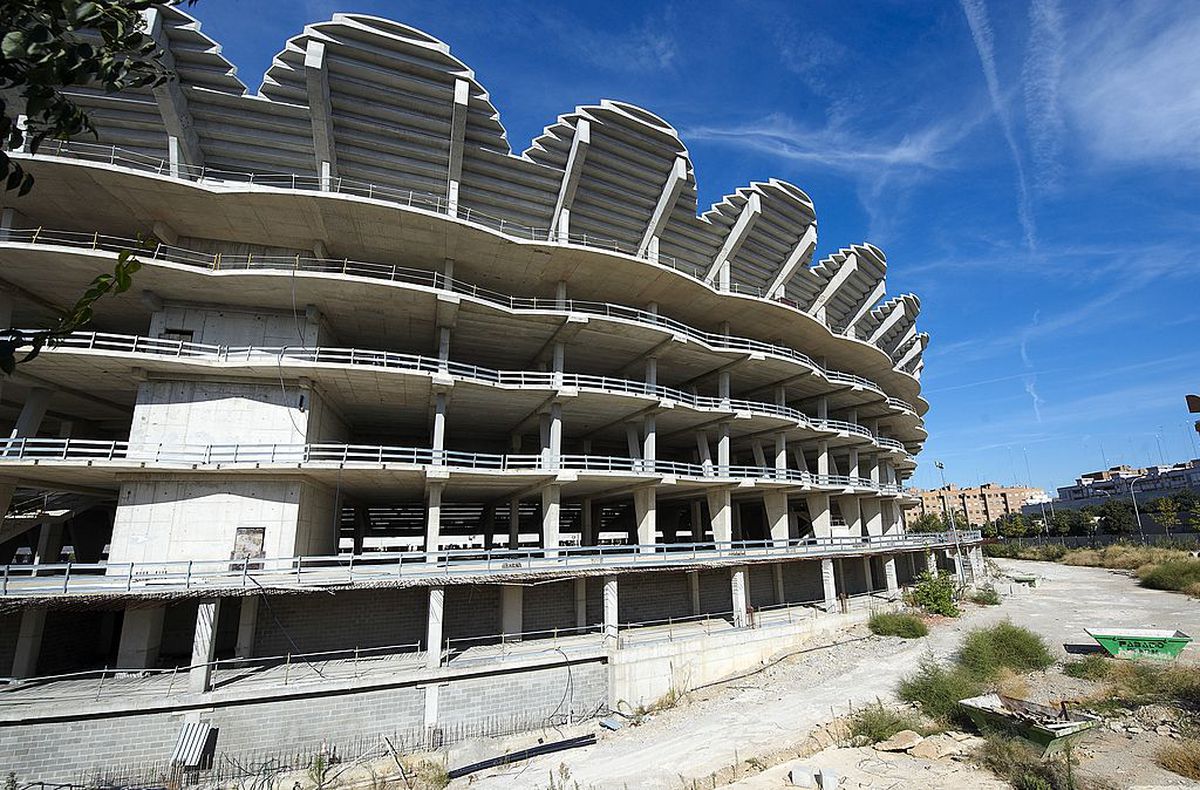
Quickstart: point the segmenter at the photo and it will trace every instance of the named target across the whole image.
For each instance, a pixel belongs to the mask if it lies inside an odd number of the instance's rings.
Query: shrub
[[[936,721],[957,726],[966,726],[969,722],[958,704],[961,699],[977,696],[983,692],[982,683],[977,680],[966,670],[960,667],[944,667],[931,661],[925,661],[916,673],[901,680],[896,693],[900,699],[918,704],[925,715]]]
[[[1141,585],[1152,589],[1176,591],[1183,591],[1195,584],[1200,584],[1200,560],[1194,559],[1173,559],[1157,564],[1151,564],[1138,568],[1137,573]]]
[[[1200,780],[1200,740],[1194,739],[1187,739],[1169,743],[1157,749],[1154,755],[1155,762],[1162,768],[1189,779]]]
[[[1076,678],[1095,681],[1105,680],[1109,675],[1112,665],[1109,659],[1100,653],[1090,653],[1080,660],[1066,663],[1063,668],[1064,674]]]
[[[1200,667],[1181,665],[1163,665],[1145,661],[1112,662],[1108,675],[1109,684],[1105,691],[1106,702],[1127,707],[1157,703],[1172,703],[1194,710],[1200,710]]]
[[[999,605],[1001,601],[999,593],[991,586],[985,586],[974,591],[970,598],[972,602],[978,605],[992,606]]]
[[[910,730],[923,734],[930,734],[930,730],[915,716],[910,713],[890,709],[877,702],[853,713],[849,722],[849,734],[855,738],[861,738],[870,743],[881,742],[904,730]]]
[[[926,571],[919,576],[916,584],[908,594],[908,599],[910,603],[932,614],[954,617],[958,617],[961,613],[955,602],[955,584],[953,578],[948,574],[943,572],[935,575]]]
[[[969,633],[964,640],[957,658],[960,665],[970,671],[974,676],[984,680],[996,678],[1003,667],[1018,672],[1046,669],[1054,662],[1052,655],[1041,637],[1026,629],[1005,621],[989,628],[977,629]]]
[[[873,634],[884,636],[897,636],[909,639],[923,637],[928,634],[928,629],[925,623],[915,615],[904,613],[877,612],[871,615],[868,625]]]
[[[1063,790],[1073,786],[1066,761],[1059,757],[1042,760],[1038,752],[1019,739],[994,734],[987,737],[975,756],[977,762],[1008,781],[1018,790]]]

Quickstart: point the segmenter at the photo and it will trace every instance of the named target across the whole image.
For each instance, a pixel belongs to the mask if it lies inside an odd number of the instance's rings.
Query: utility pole
[[[1145,544],[1145,535],[1134,489],[1135,483],[1145,478],[1145,475],[1133,477],[1130,481],[1130,492],[1137,525],[1140,537],[1142,543]]]
[[[938,470],[942,484],[942,501],[947,516],[951,534],[951,539],[955,547],[955,551],[958,558],[955,565],[959,578],[959,583],[965,587],[966,583],[963,566],[963,559],[953,511],[948,505],[947,490],[943,463],[935,460],[935,466]]]

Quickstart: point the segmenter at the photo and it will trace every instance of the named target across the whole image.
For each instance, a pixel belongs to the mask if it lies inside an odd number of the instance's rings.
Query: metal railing
[[[514,312],[526,310],[572,312],[646,324],[681,335],[717,350],[764,354],[798,364],[823,377],[830,383],[862,388],[883,396],[890,407],[916,416],[916,408],[901,399],[889,396],[878,383],[857,375],[825,368],[806,354],[790,347],[747,338],[704,331],[654,312],[605,302],[537,297],[516,297],[449,277],[431,270],[371,262],[301,256],[207,253],[159,243],[148,249],[135,239],[92,233],[37,228],[5,231],[0,242],[57,246],[115,253],[133,251],[141,260],[158,260],[202,268],[212,272],[265,270],[352,276],[413,285],[465,295]]]
[[[710,482],[738,479],[793,483],[798,485],[839,489],[854,488],[889,494],[905,492],[902,487],[859,477],[810,473],[802,470],[764,466],[732,465],[582,454],[496,454],[412,447],[327,443],[174,444],[64,438],[20,438],[0,440],[0,464],[86,463],[108,462],[121,466],[153,464],[157,465],[216,466],[252,464],[367,466],[402,465],[496,472],[548,472],[569,471],[614,472],[685,477]]]
[[[423,552],[383,552],[360,555],[333,555],[225,560],[192,560],[116,563],[65,563],[3,566],[0,594],[7,596],[45,596],[208,589],[256,589],[269,586],[314,587],[388,583],[398,580],[435,580],[439,578],[493,577],[534,572],[567,572],[610,568],[667,567],[713,562],[746,562],[762,560],[831,557],[889,551],[910,551],[956,545],[950,532],[792,539],[777,542],[753,541],[602,546],[568,546],[528,549],[452,549]],[[979,531],[958,532],[958,544],[980,541]]]
[[[788,406],[766,402],[703,396],[660,385],[607,376],[563,372],[505,371],[418,355],[386,351],[345,348],[282,346],[277,347],[227,346],[132,335],[91,332],[76,332],[59,341],[45,353],[82,350],[144,355],[230,364],[268,364],[278,367],[283,361],[346,365],[434,374],[447,374],[463,380],[507,387],[533,387],[547,389],[573,388],[670,400],[695,408],[725,411],[744,411],[767,416],[783,417],[795,421],[799,426],[836,433],[843,432],[863,437],[885,450],[902,453],[904,460],[916,462],[900,441],[874,434],[865,426],[844,421],[815,418]]]
[[[237,183],[271,188],[344,194],[387,202],[454,218],[522,240],[575,245],[621,254],[665,266],[707,286],[713,287],[706,279],[709,266],[686,262],[626,242],[584,234],[563,234],[552,228],[532,226],[460,204],[453,204],[445,196],[342,178],[290,173],[260,173],[193,166],[101,144],[57,140],[44,142],[36,155],[98,162],[195,182]],[[759,286],[731,283],[727,292],[752,297],[786,306],[800,313],[808,315],[796,301]],[[882,350],[877,346],[843,331],[838,336]],[[899,372],[912,378],[910,374],[895,368]]]

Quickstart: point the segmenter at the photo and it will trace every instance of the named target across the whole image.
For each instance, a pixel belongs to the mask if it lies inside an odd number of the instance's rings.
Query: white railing
[[[435,374],[439,373],[490,385],[555,389],[566,387],[671,400],[694,408],[724,411],[745,411],[761,415],[788,418],[801,426],[833,433],[845,432],[865,438],[884,449],[901,453],[904,460],[916,462],[900,441],[873,434],[866,426],[837,420],[821,420],[791,407],[765,402],[703,396],[664,386],[600,375],[530,371],[505,371],[443,360],[434,357],[385,351],[344,348],[284,346],[278,347],[226,346],[132,335],[90,332],[75,332],[57,343],[46,353],[85,350],[196,360],[224,364],[267,364],[278,366],[285,361],[359,366]]]
[[[680,543],[608,546],[566,546],[532,549],[452,549],[427,552],[405,552],[297,557],[117,563],[77,563],[3,566],[0,595],[18,597],[82,594],[164,592],[175,590],[259,589],[273,586],[314,587],[353,584],[388,584],[400,579],[478,578],[537,572],[567,572],[603,568],[673,567],[715,562],[746,562],[786,558],[795,559],[930,549],[979,542],[979,531],[962,531],[957,534],[935,533],[795,539],[777,542]]]
[[[83,463],[93,467],[99,461],[122,467],[151,465],[222,466],[252,464],[367,466],[405,465],[491,472],[549,472],[566,471],[609,472],[684,477],[705,481],[736,479],[784,482],[821,488],[844,489],[851,488],[891,495],[905,492],[900,486],[876,483],[866,478],[812,473],[801,470],[761,466],[731,465],[581,454],[562,454],[555,458],[547,454],[495,454],[425,448],[329,443],[261,443],[201,445],[152,443],[68,438],[22,438],[0,440],[0,466],[12,464]]]
[[[611,303],[582,300],[512,296],[447,277],[436,271],[380,263],[301,256],[207,253],[159,243],[147,249],[135,239],[99,234],[38,228],[4,231],[0,243],[38,244],[117,253],[131,251],[143,260],[158,260],[198,267],[211,271],[301,271],[313,273],[352,276],[420,286],[465,295],[514,312],[526,310],[573,312],[647,324],[679,334],[717,350],[767,354],[802,366],[822,376],[830,383],[864,388],[885,397],[888,405],[915,416],[916,408],[901,399],[888,396],[881,386],[863,377],[822,367],[809,356],[793,348],[742,337],[706,332],[654,312]]]

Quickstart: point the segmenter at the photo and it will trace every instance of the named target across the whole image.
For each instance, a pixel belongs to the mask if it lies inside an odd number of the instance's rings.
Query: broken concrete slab
[[[917,746],[923,741],[923,737],[914,731],[910,730],[901,730],[885,740],[875,744],[874,748],[879,751],[896,752],[900,752],[907,751]]]

